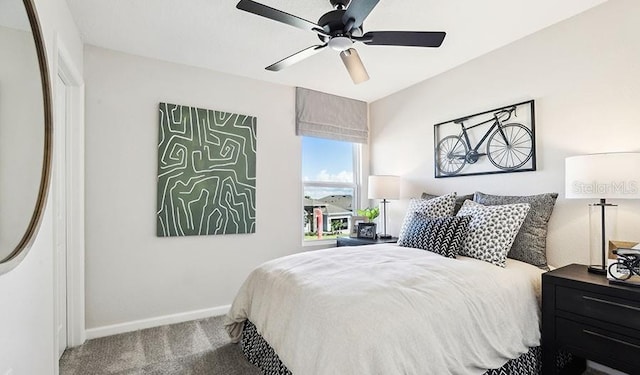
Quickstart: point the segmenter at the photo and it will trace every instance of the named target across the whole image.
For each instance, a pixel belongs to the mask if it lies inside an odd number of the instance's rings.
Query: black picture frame
[[[434,125],[434,177],[438,178],[532,171],[536,171],[535,112],[534,99],[522,102],[509,105],[439,123]]]
[[[357,238],[362,238],[375,240],[376,238],[376,224],[374,223],[358,223],[357,236]]]

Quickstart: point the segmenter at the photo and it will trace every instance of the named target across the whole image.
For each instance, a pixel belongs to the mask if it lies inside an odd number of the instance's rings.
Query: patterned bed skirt
[[[256,327],[251,321],[247,320],[244,325],[243,333],[241,341],[242,350],[249,362],[261,369],[264,375],[293,375],[281,361],[275,351],[257,331]],[[541,351],[540,347],[532,347],[518,358],[511,360],[499,369],[490,369],[482,375],[541,375]],[[559,353],[557,360],[558,368],[564,368],[571,360],[571,354]]]

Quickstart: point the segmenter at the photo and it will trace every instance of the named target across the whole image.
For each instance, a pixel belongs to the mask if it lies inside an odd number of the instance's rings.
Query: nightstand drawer
[[[620,366],[619,368],[636,369],[640,366],[640,340],[604,330],[599,328],[561,318],[556,318],[556,340],[561,346],[565,345],[571,349],[593,354],[589,357],[597,362],[611,365],[616,364]]]
[[[618,299],[613,297],[571,288],[558,286],[556,289],[556,304],[558,309],[622,326],[634,329],[640,331],[640,302]]]

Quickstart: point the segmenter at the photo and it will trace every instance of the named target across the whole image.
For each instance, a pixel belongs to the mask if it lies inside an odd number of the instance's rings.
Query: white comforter
[[[491,368],[498,368],[540,343],[539,318],[540,270],[534,266],[508,259],[506,269],[467,257],[451,259],[422,250],[399,247],[395,243],[355,247],[343,247],[297,254],[269,261],[252,272],[239,291],[229,312],[227,330],[235,343],[240,339],[244,320],[250,319],[294,375],[438,374],[481,374]]]

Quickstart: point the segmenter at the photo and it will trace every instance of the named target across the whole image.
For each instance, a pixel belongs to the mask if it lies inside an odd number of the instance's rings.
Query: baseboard
[[[225,305],[216,307],[175,314],[128,322],[88,329],[86,331],[86,338],[91,339],[109,336],[122,333],[131,332],[143,329],[151,328],[169,324],[179,323],[194,320],[217,316],[226,314],[230,309],[231,305]]]

